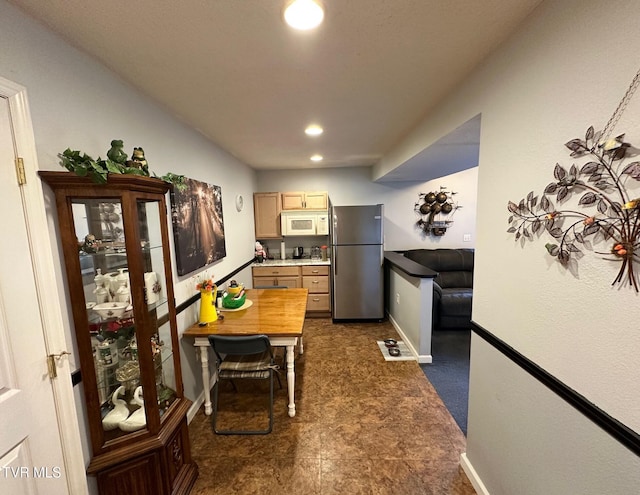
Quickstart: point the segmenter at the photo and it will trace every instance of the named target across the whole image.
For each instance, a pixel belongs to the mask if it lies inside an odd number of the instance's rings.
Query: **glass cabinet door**
[[[165,412],[176,399],[176,384],[172,330],[169,315],[169,302],[167,298],[165,268],[161,226],[160,221],[165,219],[164,212],[160,212],[160,204],[156,201],[137,200],[138,209],[139,229],[142,241],[144,271],[144,288],[150,327],[150,336],[146,345],[151,345],[158,408],[161,420]]]
[[[100,412],[105,441],[109,441],[129,433],[146,428],[146,421],[141,383],[137,333],[133,307],[121,200],[112,198],[94,199],[72,199],[72,209],[75,232],[78,240],[78,250],[94,365]]]

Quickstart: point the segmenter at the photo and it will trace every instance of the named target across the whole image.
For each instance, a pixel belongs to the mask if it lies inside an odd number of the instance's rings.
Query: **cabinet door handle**
[[[315,280],[311,282],[314,284],[318,284],[320,282],[316,280]]]
[[[312,270],[313,275],[314,274],[318,274],[320,272],[317,270]]]
[[[313,301],[315,302],[319,302],[319,298],[314,298]]]

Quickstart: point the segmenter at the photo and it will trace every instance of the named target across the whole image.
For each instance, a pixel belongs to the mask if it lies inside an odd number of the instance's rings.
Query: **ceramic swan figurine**
[[[141,407],[135,411],[127,418],[119,423],[118,426],[122,431],[131,432],[144,428],[146,425],[146,417],[144,405],[144,402],[141,396],[142,391],[142,387],[139,386],[135,389],[133,402]]]
[[[103,428],[108,431],[118,428],[119,424],[123,421],[127,419],[130,413],[125,400],[119,398],[120,395],[124,395],[125,390],[125,386],[121,386],[112,394],[112,402],[115,407],[102,419]]]

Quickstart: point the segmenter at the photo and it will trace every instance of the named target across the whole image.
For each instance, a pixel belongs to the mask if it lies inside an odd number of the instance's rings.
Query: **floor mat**
[[[391,356],[388,351],[387,347],[385,345],[384,341],[377,341],[378,346],[383,356],[386,361],[412,361],[416,360],[406,344],[402,341],[397,341],[397,344],[400,351],[400,356]]]

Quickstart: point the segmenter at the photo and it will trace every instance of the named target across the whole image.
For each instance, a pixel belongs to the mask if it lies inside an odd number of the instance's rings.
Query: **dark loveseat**
[[[434,279],[433,310],[433,329],[469,328],[471,319],[474,255],[474,249],[416,249],[404,251],[404,256],[438,273],[438,276]]]

